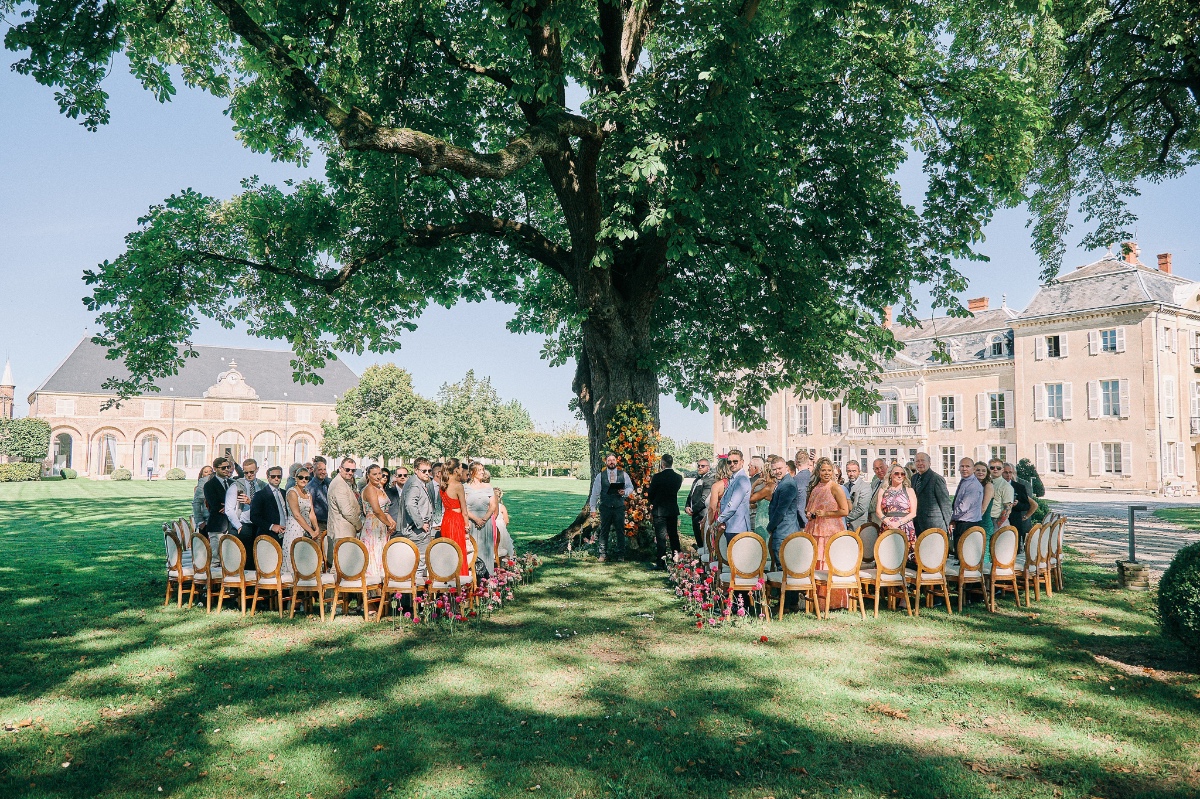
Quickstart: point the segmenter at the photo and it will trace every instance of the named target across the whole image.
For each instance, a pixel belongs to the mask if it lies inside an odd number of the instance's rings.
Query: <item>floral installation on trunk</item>
[[[608,449],[616,455],[618,467],[628,473],[635,489],[634,493],[626,498],[625,534],[631,541],[631,547],[637,549],[653,547],[653,532],[650,507],[646,497],[659,442],[659,435],[650,413],[643,403],[623,402],[616,407],[607,428]]]
[[[676,596],[682,599],[685,613],[694,618],[696,629],[712,629],[724,626],[733,626],[756,619],[763,622],[769,621],[764,581],[760,578],[752,590],[744,592],[737,591],[731,600],[726,590],[722,590],[720,564],[715,561],[705,565],[698,556],[690,552],[680,552],[666,559],[669,581],[674,587]]]

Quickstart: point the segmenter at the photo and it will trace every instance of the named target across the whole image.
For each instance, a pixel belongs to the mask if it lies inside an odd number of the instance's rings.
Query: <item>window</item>
[[[247,450],[245,438],[240,432],[230,430],[220,433],[216,440],[216,455],[228,457],[240,463],[245,459]]]
[[[1177,405],[1176,384],[1173,376],[1166,376],[1163,380],[1163,390],[1162,405],[1164,415],[1168,418],[1175,418],[1177,411]]]
[[[857,421],[859,426],[869,426],[871,423],[871,417],[869,413],[863,412],[857,412]]]
[[[915,402],[910,402],[905,404],[905,425],[916,425],[920,424],[919,415],[919,404]]]
[[[1004,354],[1004,342],[1002,338],[998,336],[994,336],[990,343],[989,353],[991,357],[1002,357]]]
[[[225,421],[236,421],[240,419],[240,414],[241,406],[234,403],[226,403],[223,407],[223,417]]]
[[[830,404],[830,433],[837,434],[842,433],[842,405],[839,401]]]
[[[890,464],[897,461],[899,453],[898,448],[880,448],[877,452],[877,457],[883,459],[886,463]]]
[[[954,446],[941,446],[941,473],[944,478],[953,478],[957,476],[957,448]]]
[[[988,394],[989,412],[989,427],[994,428],[1003,428],[1006,426],[1005,421],[1006,410],[1005,405],[1005,396],[1003,392],[993,392]]]
[[[297,407],[295,410],[296,422],[302,424],[307,424],[311,423],[311,408],[307,407]]]
[[[206,437],[198,431],[190,430],[182,433],[176,438],[176,451],[175,466],[186,469],[191,468],[200,469],[206,462]]]
[[[868,469],[869,451],[864,448],[859,448],[859,458],[860,468],[863,474],[867,473]]]
[[[1100,348],[1102,352],[1118,352],[1117,329],[1100,330]]]
[[[255,437],[252,447],[251,457],[256,460],[259,466],[264,472],[268,467],[283,466],[281,456],[282,449],[279,436],[273,432],[264,432]]]
[[[721,419],[721,428],[722,432],[730,432],[730,418],[727,416],[722,414]]]
[[[1121,416],[1120,388],[1120,380],[1100,380],[1101,400],[1101,415],[1116,417]]]
[[[840,467],[843,463],[843,450],[840,446],[832,449],[831,454],[831,458],[834,464]]]
[[[311,441],[306,437],[302,436],[294,439],[293,450],[293,463],[304,463],[308,461],[310,457]]]
[[[75,415],[75,401],[72,399],[57,399],[55,407],[55,416],[70,417]]]
[[[1064,419],[1063,410],[1063,384],[1059,383],[1051,383],[1045,385],[1046,418],[1053,419]]]
[[[910,448],[908,451],[908,463],[914,462],[917,454],[917,448]]]
[[[1046,336],[1045,341],[1046,353],[1047,357],[1056,358],[1061,356],[1061,349],[1060,336],[1056,335],[1051,336]]]
[[[991,445],[989,459],[997,459],[997,458],[1003,462],[1008,462],[1008,449],[1006,445]]]
[[[879,420],[881,425],[888,425],[893,426],[899,424],[899,409],[897,401],[886,401],[880,404]]]
[[[1045,445],[1047,454],[1048,462],[1047,470],[1052,473],[1065,475],[1066,471],[1065,443],[1051,443]]]
[[[72,463],[72,457],[73,441],[70,434],[64,432],[55,436],[53,447],[53,461],[55,473],[61,473],[62,468],[70,468]]]
[[[150,401],[148,400],[143,402],[143,418],[148,419],[162,419],[162,405],[161,401]]]
[[[940,398],[941,429],[946,430],[956,429],[956,415],[957,411],[953,396],[944,396]]]
[[[1123,474],[1122,455],[1122,442],[1103,442],[1101,446],[1103,462],[1102,468],[1104,474],[1120,475]]]
[[[764,403],[756,408],[756,413],[765,421],[765,427],[762,429],[770,430],[771,428],[767,405]]]
[[[807,405],[794,406],[795,412],[795,421],[796,433],[800,435],[808,435],[809,431],[809,409]]]
[[[196,403],[185,403],[183,409],[183,417],[187,419],[199,419],[203,418],[203,405]]]

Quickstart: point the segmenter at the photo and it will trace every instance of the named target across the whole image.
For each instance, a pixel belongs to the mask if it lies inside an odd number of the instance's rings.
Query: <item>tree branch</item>
[[[445,57],[451,64],[464,71],[488,78],[506,88],[511,89],[514,84],[512,77],[506,73],[500,70],[476,64],[461,57],[454,51],[448,43],[431,32],[425,31],[424,35]]]

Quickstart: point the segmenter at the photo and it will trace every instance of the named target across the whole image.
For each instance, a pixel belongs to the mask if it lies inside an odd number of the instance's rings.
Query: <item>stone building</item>
[[[261,467],[307,461],[319,451],[322,421],[335,419],[335,401],[357,383],[358,378],[342,361],[330,361],[319,373],[323,383],[302,385],[294,383],[291,352],[197,345],[199,357],[187,359],[179,374],[158,381],[159,392],[143,394],[107,410],[101,406],[115,395],[101,386],[109,377],[126,375],[121,362],[106,360],[106,350],[85,337],[29,398],[29,415],[45,419],[51,426],[50,457],[54,473],[67,466],[92,477],[103,476],[122,466],[142,478],[151,459],[159,473],[178,466],[191,478],[220,453],[242,460],[253,456]]]
[[[1033,459],[1049,488],[1122,490],[1146,493],[1195,494],[1197,483],[1197,445],[1200,441],[1200,284],[1173,274],[1171,254],[1159,255],[1157,269],[1140,262],[1136,245],[1127,245],[1125,257],[1108,256],[1064,274],[1038,291],[1024,310],[990,309],[986,297],[969,301],[970,318],[932,318],[915,327],[896,327],[894,333],[905,349],[885,365],[880,409],[867,415],[849,411],[838,402],[804,399],[788,391],[776,395],[764,408],[768,429],[744,433],[718,411],[714,417],[714,443],[719,454],[735,446],[750,454],[786,453],[789,457],[804,446],[841,464],[855,458],[867,469],[876,457],[907,463],[919,451],[929,452],[936,468],[954,484],[957,459]],[[944,346],[948,362],[933,357],[938,345]]]

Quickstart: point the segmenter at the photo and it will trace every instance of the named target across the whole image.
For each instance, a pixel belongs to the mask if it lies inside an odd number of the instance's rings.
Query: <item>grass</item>
[[[682,615],[663,580],[636,564],[602,565],[589,558],[551,559],[517,601],[484,621],[453,633],[405,630],[345,618],[329,623],[163,608],[160,521],[187,512],[192,485],[76,481],[0,485],[0,721],[32,723],[0,734],[0,796],[61,797],[518,797],[902,797],[1191,798],[1200,791],[1200,683],[1196,664],[1158,634],[1150,613],[1153,596],[1118,592],[1110,570],[1068,562],[1068,592],[1024,612],[1004,602],[998,614],[925,612],[916,621],[892,612],[866,622],[843,612],[827,622],[790,614],[784,622],[698,635]],[[581,481],[503,481],[519,541],[552,535],[575,515],[586,487]]]
[[[1163,520],[1179,524],[1187,529],[1200,530],[1200,506],[1184,506],[1180,507],[1173,507],[1159,508],[1154,511],[1154,515]]]

